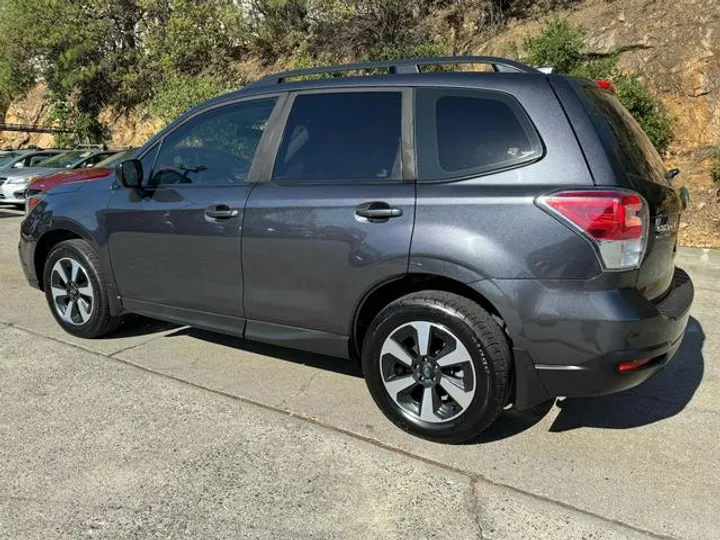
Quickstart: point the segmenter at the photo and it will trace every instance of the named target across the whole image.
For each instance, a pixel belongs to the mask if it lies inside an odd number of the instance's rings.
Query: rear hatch
[[[645,133],[612,92],[589,82],[575,86],[580,98],[597,132],[618,176],[618,185],[629,187],[644,197],[648,204],[650,219],[646,252],[638,273],[637,288],[650,300],[658,299],[671,289],[675,268],[674,261],[682,204],[679,194],[671,185],[670,176],[660,156]]]

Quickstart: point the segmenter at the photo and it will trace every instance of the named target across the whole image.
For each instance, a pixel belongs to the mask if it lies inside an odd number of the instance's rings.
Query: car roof
[[[459,57],[423,58],[350,64],[295,70],[267,76],[236,91],[221,95],[204,102],[189,110],[181,116],[192,113],[204,108],[246,97],[257,95],[336,88],[352,88],[434,86],[489,86],[503,82],[526,84],[530,81],[546,80],[547,75],[540,70],[506,59],[482,56]],[[477,64],[490,65],[494,71],[420,71],[420,66]],[[335,73],[375,70],[391,70],[385,74],[333,77]],[[306,79],[288,82],[289,78],[300,78],[324,74],[329,76],[322,78]]]
[[[361,88],[433,87],[461,87],[506,90],[512,87],[534,85],[547,80],[548,75],[539,72],[518,74],[485,72],[428,72],[409,75],[390,75],[347,77],[324,79],[306,80],[275,85],[249,86],[208,100],[184,112],[151,140],[156,140],[185,118],[206,109],[248,97],[278,94],[278,93],[346,88]]]
[[[180,123],[201,111],[249,97],[302,91],[327,90],[338,88],[362,88],[455,87],[480,88],[489,90],[508,91],[513,88],[547,84],[547,74],[535,68],[507,59],[484,56],[419,58],[350,64],[295,70],[267,76],[238,90],[217,96],[192,107],[178,116],[142,146],[139,155],[143,154]],[[421,66],[448,65],[459,65],[482,64],[489,65],[493,71],[421,71]],[[373,71],[386,70],[386,74],[334,77],[335,73],[344,72]],[[328,75],[323,78],[306,78],[314,75]],[[301,78],[288,83],[288,78]]]

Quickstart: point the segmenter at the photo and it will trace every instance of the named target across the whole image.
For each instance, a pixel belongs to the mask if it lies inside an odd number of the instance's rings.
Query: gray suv
[[[685,203],[670,183],[676,171],[667,171],[650,141],[615,97],[609,84],[548,74],[505,59],[472,57],[391,61],[295,71],[267,77],[239,91],[210,100],[183,114],[104,180],[62,185],[43,195],[21,225],[20,258],[30,284],[43,290],[56,321],[71,334],[94,339],[109,332],[130,312],[255,340],[360,361],[370,394],[385,414],[401,428],[431,440],[460,443],[485,430],[509,403],[522,410],[557,396],[597,395],[624,390],[645,381],[669,361],[681,343],[694,291],[688,275],[674,265],[679,217]],[[487,63],[492,72],[426,71],[426,65]]]

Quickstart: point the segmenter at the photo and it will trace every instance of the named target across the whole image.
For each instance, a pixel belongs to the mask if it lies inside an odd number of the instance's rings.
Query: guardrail
[[[28,132],[29,133],[72,133],[72,130],[28,124],[0,123],[0,131]]]

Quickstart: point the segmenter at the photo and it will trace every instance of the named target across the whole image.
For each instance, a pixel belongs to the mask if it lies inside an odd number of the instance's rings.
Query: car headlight
[[[28,184],[34,180],[36,176],[27,176],[25,177],[19,177],[9,178],[6,183],[9,185],[13,185]]]

